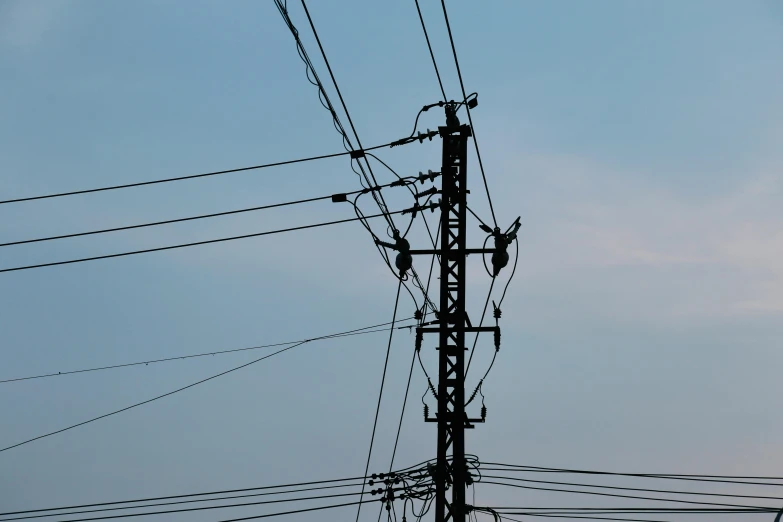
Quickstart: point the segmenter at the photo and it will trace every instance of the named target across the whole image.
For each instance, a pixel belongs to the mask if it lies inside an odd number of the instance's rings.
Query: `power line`
[[[109,413],[48,433],[41,435],[7,447],[1,448],[0,452],[6,451],[40,439],[48,437],[113,415],[144,405],[187,389],[232,372],[241,369],[268,358],[311,341],[304,341],[287,347],[252,361],[188,385],[155,397]]]
[[[359,495],[358,492],[350,493],[323,495],[298,498],[269,500],[253,502],[214,506],[206,506],[157,511],[150,512],[108,515],[96,517],[68,519],[61,522],[83,522],[112,519],[167,514],[198,511],[227,508],[244,507],[256,505],[262,505],[292,502],[326,499]]]
[[[300,57],[307,67],[307,77],[311,84],[315,85],[319,91],[319,100],[324,107],[329,111],[332,117],[335,129],[340,133],[343,140],[343,146],[349,151],[354,152],[353,146],[318,75],[300,38],[298,31],[288,15],[286,3],[280,0],[276,0],[277,8],[296,41],[297,49]],[[351,168],[361,179],[363,175],[368,187],[373,185],[359,160],[359,156],[351,154]],[[377,195],[373,194],[373,198],[379,206],[382,212],[386,211],[385,203],[382,205]],[[361,171],[361,174],[353,168],[353,160],[356,159]],[[393,227],[390,218],[386,218],[388,225]],[[314,80],[309,79],[311,72]]]
[[[144,401],[111,412],[58,430],[34,437],[13,445],[4,448],[0,448],[0,452],[6,451],[29,443],[44,438],[61,433],[86,424],[144,405],[206,382],[251,365],[286,351],[310,342],[334,336],[334,334],[301,341],[249,362],[177,389]]]
[[[528,516],[536,517],[567,518],[614,521],[621,522],[669,522],[660,520],[644,519],[614,518],[608,517],[585,516],[563,515],[535,514],[537,513],[519,513]],[[523,521],[499,514],[498,517],[514,522],[523,522]]]
[[[338,220],[269,231],[209,240],[174,245],[105,255],[32,265],[0,269],[0,273],[10,272],[69,264],[141,254],[189,247],[263,236],[314,228],[374,218],[383,217],[385,214],[377,214],[360,218],[349,218]],[[399,214],[408,211],[406,210],[391,212],[391,214]]]
[[[469,106],[466,102],[465,106],[469,121],[472,131],[472,135],[478,161],[484,184],[489,206],[495,227],[498,227],[485,173],[482,162],[475,132],[475,128],[473,124]],[[445,0],[441,0],[442,8],[457,70],[461,89],[463,97],[463,101],[467,101],[467,97],[459,64],[457,54],[445,4]]]
[[[64,506],[53,508],[43,508],[31,510],[19,511],[0,513],[0,516],[5,516],[19,514],[37,513],[47,511],[58,511],[91,507],[147,502],[162,500],[178,499],[191,497],[216,495],[252,491],[276,489],[308,486],[322,484],[332,484],[342,482],[348,482],[358,480],[364,480],[368,476],[356,476],[338,479],[332,479],[291,483],[276,485],[214,491],[156,497],[143,498],[139,499]],[[398,473],[402,473],[427,463],[425,462],[417,464],[398,470]],[[283,491],[281,492],[273,492],[269,494],[282,494],[296,491]],[[333,486],[324,486],[321,488],[310,488],[313,489],[326,489]],[[204,499],[204,501],[218,500],[220,499]]]
[[[277,516],[324,510],[364,504],[375,501],[364,501],[360,500],[360,501],[310,508],[281,512],[238,518],[222,520],[217,522],[241,522],[247,520],[272,517]]]
[[[294,205],[330,199],[333,196],[329,195],[288,202],[235,210],[175,219],[105,229],[76,233],[3,243],[0,243],[0,247],[10,246],[77,237],[121,231],[176,223],[217,217],[249,212]],[[356,194],[359,190],[351,193],[346,193],[346,195]]]
[[[416,355],[415,350],[414,352],[411,361],[407,383],[402,407],[393,449],[389,470],[392,470],[400,436],[401,429],[404,417],[412,376],[414,365],[415,365]]]
[[[483,475],[484,478],[507,480],[532,483],[586,487],[615,490],[632,491],[652,493],[657,493],[687,495],[704,496],[727,497],[756,499],[783,500],[783,497],[761,496],[755,495],[733,494],[699,492],[687,491],[665,490],[626,487],[564,482],[535,480],[531,479],[523,479],[511,477],[487,475]]]
[[[411,383],[413,370],[417,356],[418,351],[414,350],[412,357],[405,393],[392,454],[389,467],[390,471],[393,467],[401,431]],[[433,252],[426,289],[423,289],[425,297],[428,295],[434,263],[436,256]],[[427,225],[427,230],[432,242],[434,250],[437,245],[437,239],[440,233],[440,222],[434,240]],[[423,306],[421,318],[418,324],[422,324],[426,319],[427,314],[426,301]],[[380,507],[378,519],[380,522],[383,506]],[[422,215],[426,226],[426,219],[422,213]]]
[[[638,473],[624,473],[589,470],[583,470],[560,468],[553,468],[495,463],[485,463],[491,465],[497,465],[518,468],[529,468],[529,471],[560,472],[586,474],[613,475],[641,477],[662,478],[673,478],[671,477],[684,478],[749,479],[764,480],[778,480],[783,481],[783,476],[766,476],[722,475],[700,474],[685,474],[663,473],[646,474]],[[528,471],[528,469],[524,469],[521,471]]]
[[[4,243],[0,243],[1,247],[41,242],[121,231],[197,220],[224,216],[282,207],[332,199],[333,202],[336,197],[345,197],[391,187],[392,183],[376,186],[371,189],[365,189],[342,193],[333,194],[274,204],[201,215],[126,226],[75,233],[32,239]],[[415,183],[415,177],[400,178],[396,185],[402,184],[407,185],[412,179]]]
[[[444,102],[445,102],[449,99],[446,96],[445,92],[437,64],[434,55],[423,18],[418,0],[415,0],[416,7],[426,41],[435,71]],[[414,131],[415,133],[415,126]]]
[[[746,481],[743,479],[773,480],[783,480],[783,477],[754,477],[744,476],[710,475],[684,474],[657,474],[627,473],[587,470],[582,470],[516,465],[500,463],[488,462],[483,464],[490,466],[503,466],[503,468],[485,468],[483,469],[498,471],[514,471],[540,473],[555,473],[599,475],[632,477],[705,482],[770,486],[783,486],[783,484],[779,484],[766,482],[754,482]]]
[[[68,196],[121,189],[157,184],[200,178],[261,169],[318,160],[349,155],[351,151],[343,152],[290,160],[239,168],[168,178],[156,180],[88,189],[19,198],[4,200],[0,200],[0,205],[28,201],[47,199]],[[386,144],[374,146],[363,150],[368,151],[388,147],[393,144],[397,145],[398,142],[391,142]]]
[[[301,0],[302,5],[324,61],[331,79],[339,98],[340,102],[348,120],[354,136],[360,149],[364,150],[360,139],[334,75],[312,19],[306,5],[305,0]],[[388,208],[382,194],[377,194],[381,201],[376,200],[382,212],[387,211]],[[366,161],[368,170],[373,184],[377,185],[377,181],[373,173],[369,161]],[[392,229],[396,228],[391,217],[390,213],[386,220]],[[364,174],[364,169],[361,162],[356,160]],[[374,199],[377,196],[373,194]]]
[[[294,341],[275,343],[242,348],[186,355],[166,358],[113,365],[61,372],[0,380],[0,384],[12,382],[45,378],[74,374],[98,371],[150,364],[201,357],[226,354],[294,344],[302,342],[302,340]],[[383,332],[389,331],[385,328],[379,329],[372,329],[392,324],[388,322],[338,334],[332,334],[318,338],[321,339],[329,339]],[[399,321],[403,322],[414,318],[411,317]],[[405,328],[408,326],[400,326],[399,328]]]
[[[167,496],[128,500],[65,506],[53,508],[44,508],[29,510],[0,513],[0,516],[4,516],[20,514],[38,513],[46,511],[59,511],[71,509],[77,509],[89,507],[108,506],[112,506],[122,504],[129,504],[162,500],[177,499],[200,496],[205,496],[252,491],[297,487],[309,485],[351,481],[367,478],[365,477],[350,477],[350,478],[303,482],[271,486],[266,486],[226,490]],[[218,499],[203,499],[203,501],[216,500]],[[287,492],[278,492],[281,494]]]
[[[287,1],[279,0],[275,0],[276,5],[287,26],[294,37],[299,55],[306,66],[306,73],[308,81],[318,88],[319,100],[324,108],[327,109],[332,117],[334,127],[343,139],[343,146],[348,151],[353,151],[353,147],[349,138],[319,77],[299,36],[298,31],[289,16],[287,9]],[[310,72],[313,76],[313,80],[310,79]]]
[[[492,293],[494,287],[495,277],[491,277],[491,282],[485,302],[480,320],[479,327],[480,329],[482,327],[485,316]],[[465,375],[467,376],[470,367],[477,343],[479,336],[481,332],[480,331],[476,333],[465,370]]]
[[[416,358],[416,353],[414,350],[409,373],[403,403],[397,430],[392,454],[390,462],[389,471],[391,474],[396,454],[406,407],[412,376],[414,366]],[[379,522],[383,511],[383,504],[381,504],[378,516],[378,522]],[[422,306],[426,309],[426,305]]]
[[[512,511],[518,514],[537,513],[562,515],[571,514],[582,515],[595,514],[599,515],[626,514],[634,513],[639,514],[674,514],[681,515],[736,514],[740,513],[753,515],[775,513],[779,510],[771,509],[745,509],[673,508],[576,508],[564,507],[554,508],[532,507],[489,507],[482,506],[474,508],[480,511],[491,509],[499,513],[507,513]]]
[[[482,480],[481,483],[532,490],[559,492],[619,498],[675,503],[679,503],[695,505],[703,505],[757,509],[775,509],[773,508],[756,506],[694,501],[675,499],[668,499],[606,493],[550,488],[512,484]]]
[[[367,476],[369,468],[372,452],[379,414],[384,387],[394,329],[393,326],[395,322],[398,308],[400,292],[403,282],[401,277],[398,282],[392,321],[392,327],[389,332],[389,337],[379,393],[374,420],[371,437],[364,475]],[[358,504],[357,510],[356,521],[358,522],[362,504]],[[362,498],[365,490],[365,484],[363,481],[360,499]]]
[[[344,484],[314,487],[285,491],[277,491],[220,497],[185,500],[126,506],[75,511],[30,515],[18,517],[0,519],[3,522],[15,520],[21,520],[50,517],[55,516],[68,516],[89,513],[93,513],[139,509],[154,507],[186,504],[193,503],[208,502],[230,500],[240,498],[279,495],[294,493],[349,487],[357,487],[362,483],[353,483],[351,484]],[[219,507],[235,507],[239,505],[255,505],[256,503],[251,504],[240,504],[232,506],[216,506]],[[300,498],[295,498],[287,501],[291,501],[306,500]],[[142,516],[146,513],[142,513],[138,515],[125,515],[128,516]],[[200,508],[203,509],[212,509],[210,508]]]

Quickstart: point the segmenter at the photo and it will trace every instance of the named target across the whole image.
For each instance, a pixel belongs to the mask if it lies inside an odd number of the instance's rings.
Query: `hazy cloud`
[[[58,2],[47,2],[40,0],[6,0],[0,6],[0,41],[9,46],[22,50],[34,49],[39,46],[51,28],[58,13],[61,9],[62,4]]]

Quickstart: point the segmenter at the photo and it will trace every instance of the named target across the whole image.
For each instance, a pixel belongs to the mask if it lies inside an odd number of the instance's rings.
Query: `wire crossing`
[[[302,340],[277,343],[241,348],[194,354],[158,359],[113,365],[76,370],[0,380],[0,384],[21,381],[61,376],[114,369],[128,367],[146,365],[164,362],[184,360],[194,358],[242,352],[274,347],[290,345],[302,342]],[[330,339],[384,332],[388,332],[388,328],[378,328],[392,324],[387,322],[342,333],[326,335],[317,339]],[[413,319],[413,316],[408,318],[399,320],[399,322],[403,322]],[[409,328],[413,325],[408,326],[398,326],[397,329]]]
[[[157,396],[111,412],[58,430],[34,437],[8,447],[0,448],[0,452],[2,452],[48,437],[103,419],[158,400],[172,395],[252,365],[302,345],[311,342],[354,332],[355,330],[317,337],[303,340],[291,345],[243,364],[174,390]]]
[[[442,94],[442,98],[443,102],[448,101],[443,85],[437,64],[426,27],[420,7],[419,0],[415,0],[415,4],[417,9],[418,15],[425,38],[426,42],[437,78],[438,83]],[[414,127],[414,133],[415,131],[415,125]]]
[[[498,225],[484,169],[475,133],[475,127],[473,124],[469,104],[465,103],[465,106],[469,122],[473,135],[473,140],[478,161],[494,225],[496,228]],[[455,45],[449,20],[445,3],[445,0],[441,0],[442,8],[446,24],[450,42],[457,71],[462,94],[463,96],[463,102],[467,102],[467,97],[462,76]]]

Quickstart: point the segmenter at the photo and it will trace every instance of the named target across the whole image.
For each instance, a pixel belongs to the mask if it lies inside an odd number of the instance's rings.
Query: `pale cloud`
[[[526,205],[527,223],[521,235],[523,249],[523,284],[540,292],[556,294],[573,291],[597,295],[596,308],[607,306],[612,314],[636,314],[660,318],[711,318],[783,313],[783,208],[780,204],[783,181],[779,162],[770,162],[745,176],[747,181],[730,191],[716,196],[705,195],[692,197],[641,176],[618,172],[607,174],[607,169],[578,159],[536,157],[523,162],[525,171],[531,173],[522,180],[529,195],[521,204]],[[635,306],[631,313],[626,309],[630,302]]]
[[[39,46],[51,28],[62,4],[54,1],[32,0],[5,0],[0,6],[0,41],[9,46],[22,50],[30,50]]]

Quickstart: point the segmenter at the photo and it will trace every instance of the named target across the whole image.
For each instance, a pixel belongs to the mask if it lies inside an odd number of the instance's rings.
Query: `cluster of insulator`
[[[433,137],[440,133],[437,131],[431,131],[428,129],[426,135],[419,132],[417,137],[411,136],[397,140],[391,143],[389,147],[394,147],[410,143],[417,140],[421,143],[427,138],[431,141]]]
[[[502,312],[500,308],[499,307],[495,307],[493,313],[493,315],[496,320],[501,318]]]
[[[421,309],[417,309],[414,314],[414,319],[419,320],[421,320],[423,317],[423,313]]]
[[[501,335],[500,328],[496,327],[494,331],[494,342],[496,350],[496,351],[499,350],[500,346],[500,341]]]
[[[428,138],[430,142],[434,136],[438,134],[438,132],[436,131],[431,131],[428,128],[426,133],[421,133],[419,130],[417,137],[414,139],[418,139],[421,144],[425,138]]]
[[[433,395],[437,398],[437,393],[431,380],[428,377],[428,384],[431,391]]]
[[[422,346],[423,338],[423,333],[422,331],[417,329],[415,341],[415,351],[420,352]]]
[[[429,419],[429,408],[427,404],[424,404],[424,417],[425,419]]]
[[[430,181],[434,181],[436,177],[440,176],[440,172],[433,172],[432,170],[428,170],[427,175],[420,171],[419,174],[418,179],[422,185],[428,178]]]
[[[438,189],[436,187],[432,187],[424,191],[417,193],[415,196],[416,199],[427,198],[427,197],[438,193]]]
[[[481,416],[482,420],[486,420],[487,410],[486,406],[484,405],[482,405],[481,412]]]

